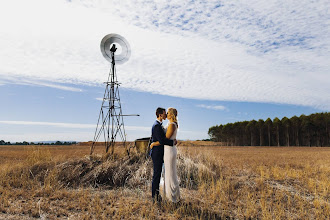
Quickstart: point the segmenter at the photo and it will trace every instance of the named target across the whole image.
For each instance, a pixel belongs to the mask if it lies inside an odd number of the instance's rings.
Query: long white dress
[[[165,170],[164,187],[166,198],[173,202],[178,202],[180,198],[179,181],[178,182],[177,169],[177,147],[175,146],[164,145],[164,164]],[[169,124],[174,124],[175,128],[175,130],[173,134],[170,138],[172,140],[176,139],[177,131],[177,126],[175,122]]]

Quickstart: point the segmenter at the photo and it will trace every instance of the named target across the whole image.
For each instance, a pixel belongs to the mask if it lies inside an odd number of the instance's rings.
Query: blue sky
[[[105,34],[116,33],[125,37],[131,45],[132,54],[129,61],[117,67],[118,80],[122,83],[120,90],[123,114],[140,114],[140,117],[125,117],[127,140],[148,136],[155,117],[155,110],[158,106],[178,108],[180,128],[179,139],[206,139],[208,128],[216,124],[255,119],[262,119],[315,113],[330,110],[330,51],[329,4],[325,1],[187,1],[91,1],[13,0],[0,2],[0,138],[9,141],[47,141],[51,140],[92,141],[99,111],[104,90],[104,83],[111,65],[103,57],[98,46]]]

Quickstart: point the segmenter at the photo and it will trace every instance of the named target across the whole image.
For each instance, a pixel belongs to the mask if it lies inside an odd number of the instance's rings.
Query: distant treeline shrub
[[[281,120],[277,117],[272,120],[269,118],[264,121],[263,119],[231,123],[223,125],[222,124],[210,127],[208,133],[212,141],[222,142],[226,145],[237,146],[330,146],[329,140],[330,134],[330,115],[329,111],[324,113],[317,113],[306,116],[307,115],[301,115],[300,117],[294,116],[290,118],[284,117]]]
[[[0,145],[71,145],[76,144],[78,143],[74,141],[72,142],[63,142],[59,141],[53,142],[49,143],[51,142],[42,143],[44,142],[36,142],[38,143],[31,142],[27,142],[25,141],[21,142],[17,142],[13,143],[4,141],[5,140],[0,140]]]

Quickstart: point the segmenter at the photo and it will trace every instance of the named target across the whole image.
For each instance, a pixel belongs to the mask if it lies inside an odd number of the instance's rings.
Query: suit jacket
[[[157,142],[158,140],[161,145],[160,146],[169,145],[173,147],[174,141],[166,138],[165,132],[159,121],[156,120],[152,127],[152,142]],[[155,146],[155,147],[159,147],[159,146]]]

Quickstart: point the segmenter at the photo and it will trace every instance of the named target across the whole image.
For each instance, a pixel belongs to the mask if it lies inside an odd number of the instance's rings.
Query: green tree
[[[213,126],[209,128],[208,135],[209,135],[211,140],[214,141],[218,142],[222,141],[222,129],[223,125],[218,125],[220,126]]]
[[[212,141],[217,141],[217,127],[219,126],[213,126],[209,128],[208,133],[209,136]]]
[[[259,145],[266,145],[271,146],[275,145],[279,146],[283,145],[292,146],[330,146],[330,112],[324,113],[316,113],[308,116],[302,115],[300,117],[294,116],[290,118],[284,117],[280,120],[276,117],[273,121],[269,118],[264,122],[261,118],[257,121],[253,120],[240,122],[230,123],[224,125],[214,126],[210,127],[208,133],[213,141],[220,141],[228,145],[254,146]],[[23,144],[18,142],[15,144]]]
[[[312,132],[313,124],[309,116],[301,115],[302,121],[302,130],[304,134],[304,145],[311,146],[312,144]]]
[[[300,140],[299,142],[300,137],[301,123],[301,119],[296,116],[292,116],[290,120],[292,125],[293,137],[295,147],[296,146],[300,146]]]
[[[266,128],[267,126],[268,141],[268,146],[271,146],[271,134],[273,123],[271,119],[270,118],[266,118],[268,119],[265,121]]]
[[[280,134],[281,120],[280,122],[279,118],[275,117],[277,118],[274,118],[273,123],[274,129],[275,127],[276,140],[277,146],[280,146]]]
[[[241,145],[242,139],[241,127],[240,124],[242,123],[238,122],[236,122],[233,124],[233,128],[235,139],[234,137],[235,141],[234,139],[235,142],[234,145],[237,146]]]
[[[259,119],[257,123],[257,126],[259,130],[259,145],[262,146],[264,145],[264,125],[265,123],[263,119]]]
[[[290,130],[291,124],[290,120],[286,117],[283,117],[281,121],[282,124],[284,128],[285,137],[286,145],[289,146],[290,146]]]
[[[224,125],[222,130],[224,138],[223,140],[226,142],[226,146],[229,146],[230,142],[231,126],[229,123]]]
[[[242,134],[241,136],[242,140],[240,141],[242,141],[242,145],[245,146],[251,145],[250,144],[250,137],[249,133],[251,133],[247,130],[247,126],[249,122],[248,121],[244,121],[240,123],[240,133]]]
[[[324,113],[320,113],[316,114],[311,114],[314,126],[314,134],[316,145],[317,146],[323,146],[325,145],[326,133],[326,127],[327,125],[325,115]]]
[[[251,146],[256,146],[256,122],[255,120],[251,120],[247,125],[247,128],[250,133],[250,139],[251,143],[250,141]]]

